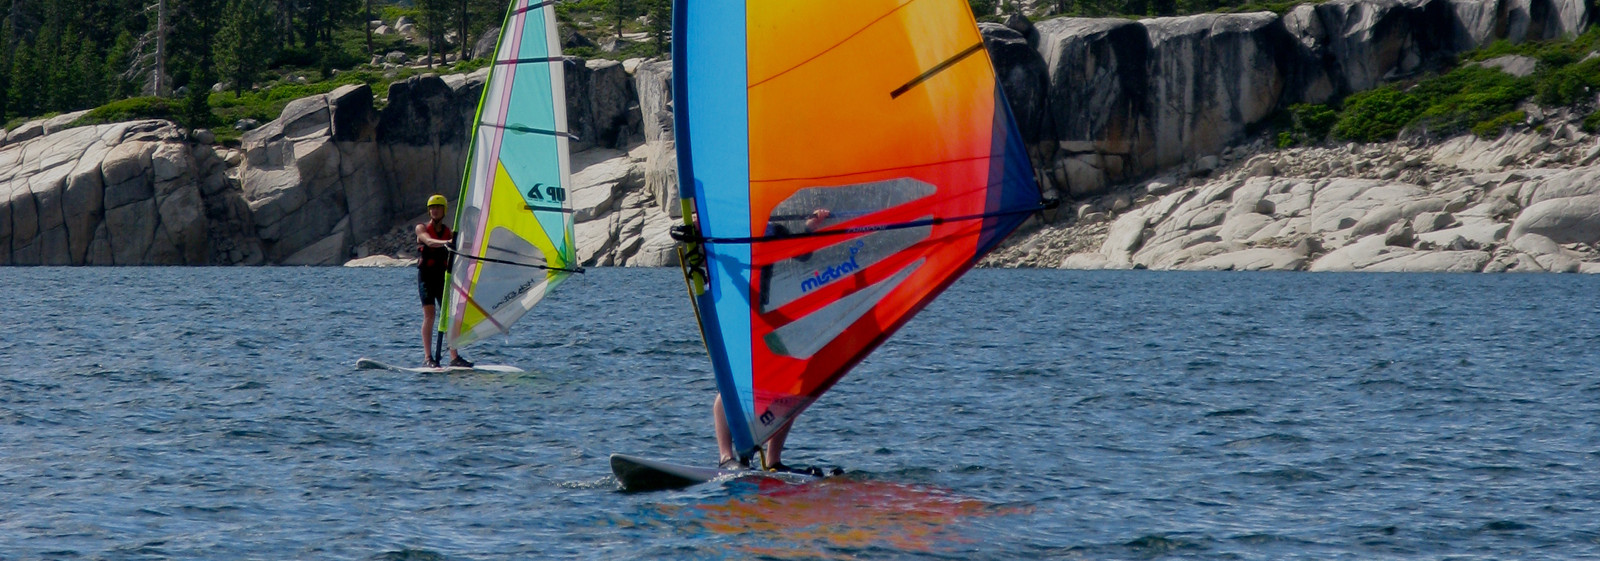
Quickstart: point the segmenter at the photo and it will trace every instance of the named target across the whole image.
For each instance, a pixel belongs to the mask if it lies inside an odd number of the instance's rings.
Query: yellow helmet
[[[431,207],[434,206],[445,206],[448,204],[446,199],[443,195],[435,194],[430,197],[427,202],[427,206]]]

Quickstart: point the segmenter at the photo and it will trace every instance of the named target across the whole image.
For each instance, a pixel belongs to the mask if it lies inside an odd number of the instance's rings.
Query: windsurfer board
[[[624,490],[632,492],[678,489],[702,483],[748,478],[768,478],[798,484],[819,480],[819,476],[787,472],[768,472],[745,468],[730,470],[677,464],[614,453],[610,458],[612,470]]]
[[[357,369],[381,369],[402,372],[422,374],[467,373],[495,373],[510,374],[525,373],[525,371],[514,366],[504,365],[480,364],[469,367],[452,367],[448,366],[434,367],[404,367],[392,365],[368,358],[359,358],[356,364]]]

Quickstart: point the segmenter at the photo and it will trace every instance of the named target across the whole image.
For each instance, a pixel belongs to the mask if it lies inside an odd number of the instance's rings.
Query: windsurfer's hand
[[[813,212],[806,222],[806,226],[807,230],[814,230],[822,225],[825,220],[831,216],[831,212],[826,209],[818,209]]]

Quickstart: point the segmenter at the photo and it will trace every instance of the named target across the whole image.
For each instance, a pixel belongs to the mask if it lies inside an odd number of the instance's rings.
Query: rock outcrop
[[[459,190],[470,140],[468,135],[488,71],[483,70],[467,75],[417,77],[391,85],[383,110],[374,109],[372,92],[365,86],[348,86],[322,96],[296,100],[277,120],[243,137],[247,158],[240,174],[269,263],[337,265],[368,251],[401,251],[409,242],[402,233],[402,243],[356,249],[358,245],[415,222],[421,202],[435,192],[453,198]],[[567,62],[568,124],[574,135],[574,198],[580,200],[598,191],[637,190],[643,181],[626,181],[643,173],[629,169],[639,163],[624,157],[620,163],[611,161],[614,150],[639,144],[640,111],[632,80],[621,64],[613,61]],[[613,210],[625,208],[623,195],[601,197],[601,203],[580,213],[580,220],[601,219]],[[604,160],[604,171],[585,169]]]
[[[1547,129],[1510,132],[1491,142],[1467,135],[1433,145],[1411,145],[1401,142],[1268,151],[1261,142],[1252,150],[1229,151],[1228,162],[1209,178],[1165,178],[1083,204],[1074,223],[1043,226],[988,258],[987,265],[1218,270],[1402,271],[1411,272],[1600,272],[1600,153],[1600,137],[1575,132],[1567,124],[1549,123]],[[1131,207],[1118,204],[1130,198],[1138,198]]]
[[[246,163],[244,177],[257,195],[250,200],[262,213],[263,240],[281,247],[285,240],[270,226],[288,220],[304,235],[288,244],[296,252],[276,251],[277,262],[330,264],[393,265],[415,257],[411,225],[425,219],[417,204],[435,191],[454,196],[461,181],[466,131],[476,103],[483,77],[481,73],[463,79],[450,77],[396,84],[381,115],[362,117],[360,98],[371,99],[358,87],[342,89],[318,98],[300,100],[277,121],[246,139],[253,153],[282,154],[286,162]],[[582,266],[660,266],[676,264],[676,252],[667,232],[677,213],[675,160],[670,127],[670,63],[593,61],[568,64],[569,125],[580,139],[572,142],[570,201],[577,223],[574,236]],[[282,134],[306,117],[320,125],[299,136]],[[340,169],[357,170],[355,175],[326,173],[331,164],[322,157],[338,159]],[[379,119],[373,138],[367,131],[373,118]],[[269,211],[274,205],[296,209],[289,212]],[[319,197],[323,202],[308,208],[304,202]],[[381,254],[394,259],[372,259]]]
[[[1046,192],[1079,203],[1064,223],[1037,225],[1042,233],[1010,247],[992,263],[1041,266],[1267,269],[1381,268],[1511,270],[1586,267],[1584,244],[1594,245],[1593,193],[1570,190],[1593,180],[1574,169],[1600,164],[1600,148],[1570,125],[1488,141],[1466,136],[1427,149],[1398,143],[1374,155],[1307,150],[1267,155],[1263,145],[1241,146],[1271,114],[1293,103],[1320,103],[1432,68],[1493,40],[1523,41],[1575,35],[1592,21],[1590,0],[1332,0],[1295,7],[1287,13],[1208,14],[1136,21],[1111,18],[1060,18],[1033,24],[1022,18],[980,26],[999,78]],[[379,103],[364,85],[292,102],[280,118],[246,134],[241,153],[200,146],[171,124],[152,122],[66,129],[76,114],[25,124],[0,139],[0,262],[19,264],[337,264],[378,253],[403,256],[420,202],[432,193],[458,193],[472,122],[487,71],[467,75],[421,76],[392,84]],[[579,251],[586,265],[668,265],[676,260],[667,229],[679,217],[668,61],[571,61],[565,65]],[[1491,196],[1478,187],[1495,175],[1526,168],[1523,182],[1551,178],[1511,197]],[[1525,72],[1530,61],[1508,58],[1483,64]],[[1445,251],[1465,253],[1443,257],[1407,257]],[[478,40],[479,50],[493,44],[491,32]],[[1465,199],[1478,214],[1455,207]]]
[[[630,61],[614,68],[632,67],[631,91],[637,94],[634,121],[640,128],[642,143],[635,143],[625,151],[597,148],[574,154],[573,196],[572,200],[577,222],[575,234],[581,263],[586,266],[667,266],[677,264],[675,245],[667,232],[679,216],[676,177],[676,158],[671,126],[671,63],[664,61]]]
[[[1057,18],[1029,27],[1037,39],[997,25],[985,26],[985,33],[1019,125],[1026,132],[1045,187],[1077,197],[1100,195],[1112,186],[1219,153],[1240,141],[1277,110],[1296,103],[1325,103],[1388,81],[1434,69],[1461,53],[1497,40],[1538,40],[1577,35],[1593,20],[1588,0],[1333,0],[1297,6],[1281,17],[1271,13],[1211,14],[1134,21],[1112,18]],[[1022,40],[1034,46],[1047,76],[1042,85],[1023,70],[1034,65],[1014,48]],[[1044,96],[1032,89],[1046,87]]]
[[[380,110],[368,85],[354,85],[291,102],[277,119],[242,136],[241,151],[220,155],[207,143],[191,141],[175,124],[153,121],[64,129],[78,114],[32,123],[10,132],[0,147],[0,264],[253,264],[338,265],[384,244],[366,244],[416,220],[421,203],[432,193],[458,193],[472,124],[487,70],[468,75],[414,77],[391,85]],[[576,153],[620,153],[623,181],[601,172],[576,169],[619,191],[593,218],[616,222],[611,237],[619,241],[594,256],[596,264],[633,262],[641,244],[630,240],[645,232],[641,205],[664,208],[642,193],[645,157],[639,105],[632,78],[620,62],[568,62],[569,122],[580,139],[572,144]]]
[[[262,250],[250,233],[251,216],[238,187],[224,175],[225,161],[210,147],[189,142],[175,126],[163,121],[141,121],[73,128],[24,140],[0,150],[0,219],[0,264],[25,265],[253,264],[263,262]]]
[[[238,174],[269,262],[296,265],[340,264],[356,238],[375,235],[388,227],[388,198],[380,187],[380,171],[374,137],[377,124],[370,88],[360,85],[343,87],[328,94],[297,100],[287,105],[280,118],[244,135],[242,142],[246,158]]]

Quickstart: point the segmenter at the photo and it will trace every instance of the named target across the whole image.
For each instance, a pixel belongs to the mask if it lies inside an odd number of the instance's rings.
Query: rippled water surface
[[[708,464],[716,457],[708,418],[714,383],[676,270],[598,270],[574,279],[511,334],[469,349],[477,362],[521,365],[528,375],[423,376],[353,369],[358,356],[418,364],[420,320],[411,270],[219,269],[0,269],[9,297],[0,317],[0,559],[298,559],[769,558],[1402,559],[1570,559],[1600,554],[1600,278],[1572,276],[1217,274],[982,270],[967,276],[800,418],[786,460],[847,468],[848,476],[803,486],[740,483],[645,494],[618,493],[605,459],[613,451]]]

